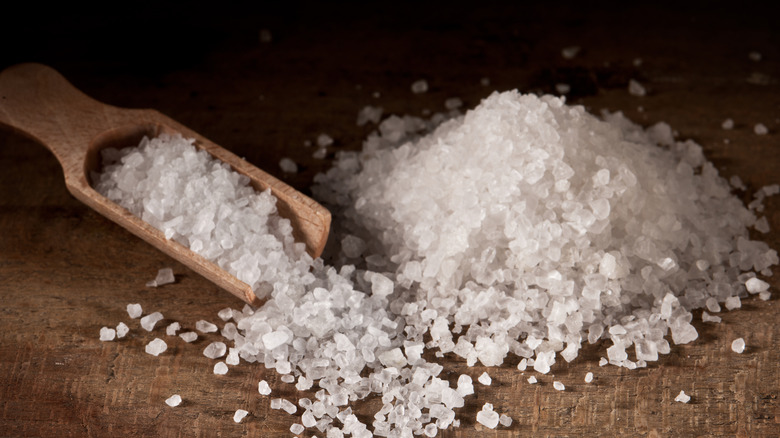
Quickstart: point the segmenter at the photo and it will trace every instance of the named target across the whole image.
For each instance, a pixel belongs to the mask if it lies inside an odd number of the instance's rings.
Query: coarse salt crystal
[[[175,277],[171,268],[163,268],[159,270],[155,279],[146,283],[146,287],[158,287],[163,285],[170,284],[175,282]]]
[[[533,384],[537,383],[537,378],[536,380],[535,376],[530,376],[527,380],[529,384]]]
[[[236,410],[233,417],[233,421],[236,423],[241,423],[242,420],[247,416],[249,412],[243,409],[240,409]]]
[[[428,82],[423,79],[422,79],[412,83],[411,88],[412,92],[416,94],[419,94],[424,93],[428,91]]]
[[[102,327],[100,330],[100,341],[112,341],[115,339],[116,335],[117,334],[115,329],[110,328],[106,327]]]
[[[269,385],[265,380],[261,380],[258,385],[258,392],[262,395],[266,396],[270,394],[271,394],[271,389]]]
[[[179,406],[181,404],[182,400],[181,396],[177,394],[172,395],[172,396],[165,400],[165,402],[168,406],[173,407]]]
[[[155,312],[141,318],[140,322],[142,327],[147,331],[152,331],[156,325],[160,320],[164,319],[162,312]]]
[[[146,353],[151,354],[149,355],[157,356],[167,350],[167,345],[162,339],[156,338],[148,343],[145,348]]]
[[[591,383],[593,380],[594,376],[592,372],[588,372],[585,376],[584,381],[587,383]]]
[[[124,338],[127,334],[129,331],[129,327],[123,322],[121,322],[117,325],[116,330],[116,334],[117,338]]]
[[[492,382],[492,379],[487,372],[483,372],[478,378],[478,381],[482,384],[486,386],[490,386]]]
[[[196,340],[198,336],[196,332],[185,332],[178,335],[182,338],[185,342],[190,343]]]
[[[173,322],[166,327],[166,335],[171,336],[175,336],[176,334],[180,329],[180,323],[176,322]]]
[[[646,94],[646,89],[642,84],[637,81],[633,79],[632,78],[629,82],[628,90],[631,95],[638,96],[645,96]]]
[[[492,429],[496,428],[499,423],[500,418],[498,413],[493,410],[493,405],[489,403],[484,403],[482,410],[477,413],[476,421],[487,427]]]
[[[769,133],[768,129],[765,125],[761,123],[757,123],[754,127],[754,133],[757,135],[765,135]]]
[[[195,325],[196,329],[202,333],[210,333],[218,331],[218,327],[212,323],[209,322],[204,320],[198,320]]]
[[[565,390],[565,386],[562,382],[556,381],[554,381],[553,384],[554,389],[555,389],[559,391],[563,391]]]
[[[227,374],[228,370],[228,366],[223,362],[220,361],[215,364],[213,368],[213,373],[217,375],[223,375]]]
[[[688,395],[682,390],[681,390],[674,400],[674,401],[683,403],[687,403],[690,401],[691,397]]]
[[[128,304],[127,307],[127,312],[130,318],[135,319],[141,316],[142,314],[142,308],[140,304]]]
[[[732,342],[731,347],[732,351],[733,351],[740,354],[744,352],[746,344],[743,338],[737,338]]]
[[[286,173],[298,173],[298,165],[291,158],[285,157],[280,160],[279,165],[282,171]]]

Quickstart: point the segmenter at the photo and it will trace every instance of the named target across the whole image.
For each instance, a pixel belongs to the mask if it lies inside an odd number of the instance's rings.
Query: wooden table
[[[154,107],[304,191],[330,161],[315,159],[303,143],[325,132],[337,141],[331,151],[357,149],[372,127],[356,127],[356,114],[366,104],[382,106],[387,114],[414,114],[442,110],[446,98],[460,97],[469,108],[494,90],[553,91],[556,83],[571,84],[570,100],[594,110],[620,110],[644,126],[666,120],[682,137],[697,140],[723,176],[739,175],[752,190],[780,180],[780,44],[773,14],[760,8],[685,7],[675,4],[654,8],[615,6],[579,12],[562,5],[526,8],[495,5],[471,11],[450,5],[353,7],[298,4],[283,8],[263,6],[217,11],[190,6],[113,12],[51,11],[36,19],[6,17],[0,68],[25,60],[49,63],[92,97],[121,107]],[[269,409],[269,398],[257,394],[257,381],[267,379],[276,395],[294,400],[304,396],[264,367],[243,364],[222,377],[212,374],[213,361],[201,355],[211,335],[189,345],[175,338],[161,357],[148,356],[142,347],[174,320],[191,329],[200,318],[217,322],[216,311],[240,302],[76,201],[65,190],[59,165],[43,147],[4,129],[0,138],[0,436],[290,436],[289,426],[301,418]],[[722,313],[722,324],[694,323],[701,334],[695,343],[677,347],[648,368],[634,371],[597,365],[606,345],[588,346],[572,364],[559,363],[534,386],[528,385],[511,357],[501,369],[489,369],[494,385],[481,387],[458,412],[462,427],[443,432],[441,436],[780,436],[780,300],[745,299],[741,310]],[[476,413],[486,401],[515,419],[511,427],[487,431],[475,422]],[[124,311],[127,303],[141,303],[146,313],[160,310],[167,319],[149,334]],[[762,238],[780,249],[780,198],[770,198],[765,211],[773,230]],[[442,362],[450,379],[464,372],[476,377],[485,370],[448,355]],[[129,337],[117,342],[99,342],[99,329],[122,321],[131,325]],[[160,267],[172,267],[179,281],[159,289],[144,287]],[[286,155],[302,166],[298,175],[283,175],[277,163]],[[648,88],[647,97],[630,96],[626,83],[634,77]],[[379,403],[370,400],[355,407],[364,421],[369,421]],[[741,356],[729,350],[732,339],[744,337],[748,348]],[[412,94],[410,85],[425,78],[431,87],[426,94]],[[561,49],[574,44],[583,48],[574,59],[563,59]],[[176,392],[185,400],[177,409],[166,406],[164,400]],[[240,407],[251,413],[240,425],[232,422],[232,413]],[[754,135],[752,125],[761,122],[771,130],[768,136]],[[680,389],[693,396],[689,404],[673,402]],[[272,42],[260,42],[260,29],[270,29]],[[553,390],[552,378],[566,383],[565,393]],[[722,130],[721,121],[733,118],[735,130]],[[592,385],[582,382],[588,370],[596,375]],[[750,51],[761,52],[763,60],[749,60]],[[775,292],[780,284],[776,277],[769,279]]]

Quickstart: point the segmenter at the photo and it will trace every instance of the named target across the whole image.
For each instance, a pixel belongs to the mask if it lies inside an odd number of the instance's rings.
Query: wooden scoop
[[[66,185],[71,194],[98,212],[248,303],[255,305],[262,304],[249,286],[213,263],[175,241],[166,239],[163,233],[97,192],[89,184],[90,171],[98,171],[100,166],[99,151],[107,147],[119,148],[138,145],[143,136],[155,137],[162,133],[179,133],[186,138],[195,138],[195,146],[208,152],[214,157],[228,164],[236,171],[250,178],[252,186],[257,190],[270,189],[277,198],[277,208],[280,215],[291,221],[296,241],[305,243],[308,252],[314,257],[320,256],[326,242],[331,219],[330,213],[322,206],[284,183],[159,112],[146,109],[124,109],[104,104],[90,98],[75,88],[62,76],[52,68],[38,64],[19,64],[0,72],[0,124],[8,125],[46,146],[56,157],[62,166]]]

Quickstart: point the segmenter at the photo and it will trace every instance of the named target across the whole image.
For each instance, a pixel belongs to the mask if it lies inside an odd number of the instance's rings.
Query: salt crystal
[[[236,410],[233,417],[233,421],[236,423],[241,423],[242,420],[247,416],[249,412],[243,409],[240,409]]]
[[[422,79],[412,83],[411,88],[412,92],[416,94],[419,94],[424,93],[428,91],[428,82]]]
[[[305,429],[303,425],[297,423],[293,423],[290,428],[290,432],[296,435],[303,433]]]
[[[227,350],[226,344],[222,342],[212,342],[205,348],[203,354],[207,357],[211,359],[216,359],[224,356]]]
[[[592,372],[588,372],[585,376],[584,380],[586,383],[590,383],[593,381],[593,377],[594,377]]]
[[[674,401],[683,403],[687,403],[689,402],[691,397],[688,395],[682,390],[681,390],[674,400]]]
[[[123,322],[121,322],[117,325],[116,330],[116,334],[117,338],[124,338],[127,334],[129,331],[129,327]]]
[[[298,173],[298,165],[291,158],[285,157],[280,160],[279,165],[282,171],[286,173]]]
[[[166,335],[171,336],[175,336],[176,334],[180,329],[180,323],[176,322],[173,322],[166,327]]]
[[[142,328],[148,331],[152,331],[157,323],[164,318],[162,313],[158,312],[153,313],[143,317],[140,321]]]
[[[164,268],[159,270],[155,279],[151,281],[146,283],[146,287],[158,287],[163,285],[170,284],[175,282],[175,277],[171,268]]]
[[[481,384],[486,386],[490,386],[492,382],[492,379],[487,372],[483,372],[478,378],[478,380]]]
[[[469,395],[474,393],[472,378],[467,375],[463,374],[459,376],[457,384],[457,393],[462,397]]]
[[[749,279],[745,283],[745,287],[749,293],[753,294],[765,291],[769,289],[769,284],[759,279],[754,277]]]
[[[264,345],[267,350],[272,350],[288,342],[290,336],[284,331],[273,331],[266,334],[262,336],[262,340]]]
[[[285,399],[281,399],[281,409],[291,415],[295,414],[297,410],[297,407],[291,402]]]
[[[533,384],[537,383],[537,378],[536,380],[535,376],[530,376],[527,380],[529,384]]]
[[[289,374],[286,374],[281,376],[281,381],[285,383],[292,383],[295,381],[295,377],[293,375]]]
[[[720,323],[722,319],[722,318],[717,316],[713,316],[709,314],[705,311],[703,311],[702,314],[702,321],[705,322],[709,322]]]
[[[115,338],[117,334],[116,330],[111,328],[106,327],[102,327],[100,330],[100,341],[113,341]]]
[[[322,148],[328,147],[334,143],[334,139],[330,136],[326,134],[323,133],[317,136],[316,143],[317,145]]]
[[[370,122],[376,124],[380,121],[383,111],[382,107],[366,106],[359,111],[356,122],[358,126],[362,126]]]
[[[151,354],[149,355],[157,356],[167,350],[167,345],[162,339],[156,338],[148,343],[145,348],[146,353]]]
[[[258,385],[258,392],[262,395],[266,396],[270,394],[271,393],[271,389],[269,385],[265,380],[261,380]]]
[[[726,299],[725,304],[725,306],[727,310],[731,310],[739,308],[741,308],[741,301],[739,297],[738,296],[734,296]]]
[[[196,322],[195,326],[196,330],[200,331],[202,333],[212,333],[217,331],[218,327],[212,323],[209,322],[204,320],[200,320]]]
[[[179,406],[181,404],[182,400],[181,396],[177,394],[172,395],[172,396],[165,400],[165,402],[168,406],[173,407]]]
[[[492,429],[496,428],[499,423],[500,418],[498,413],[493,410],[493,405],[489,403],[484,403],[482,410],[477,413],[476,421],[487,427]]]
[[[127,307],[127,311],[130,318],[135,319],[141,316],[142,314],[142,308],[140,304],[128,304]]]
[[[446,109],[451,110],[455,110],[459,108],[463,105],[463,101],[459,98],[455,97],[451,98],[446,99],[444,105]]]
[[[526,358],[522,358],[518,364],[517,369],[520,371],[524,371],[527,369],[527,365],[528,361]]]
[[[225,360],[225,364],[234,366],[239,364],[240,363],[239,354],[239,350],[236,348],[231,347],[230,349],[229,347],[229,352]]]
[[[571,85],[564,83],[558,83],[554,86],[558,94],[564,95],[569,93],[571,89]]]
[[[558,390],[559,391],[564,391],[565,389],[565,385],[562,383],[558,381],[554,381],[553,384],[554,389]]]
[[[638,96],[645,96],[646,94],[646,90],[644,86],[640,83],[637,81],[633,79],[629,80],[629,85],[628,90],[631,95]]]
[[[228,370],[228,366],[223,362],[220,361],[215,364],[213,368],[213,373],[217,375],[223,375],[227,374]]]
[[[185,342],[190,343],[196,340],[197,338],[197,333],[193,332],[184,332],[179,335]]]
[[[601,357],[599,361],[599,366],[602,367],[608,364],[609,362],[606,358],[602,357]]]
[[[730,118],[728,118],[724,120],[721,125],[722,129],[726,130],[730,130],[734,128],[734,121]]]
[[[232,317],[233,319],[233,311],[231,308],[227,307],[228,308],[224,308],[218,312],[218,317],[223,321],[229,321]]]
[[[504,414],[501,414],[499,418],[499,422],[502,426],[506,427],[510,427],[513,421],[511,417]]]
[[[766,301],[770,299],[771,297],[771,292],[765,291],[759,293],[759,298],[764,301]]]
[[[765,135],[769,133],[768,129],[765,125],[761,123],[757,123],[754,127],[754,133],[757,135]]]
[[[744,352],[746,344],[743,338],[737,338],[732,342],[731,347],[732,351],[733,351],[740,354]]]
[[[561,54],[564,59],[572,59],[580,52],[581,48],[578,46],[569,46],[562,49]]]

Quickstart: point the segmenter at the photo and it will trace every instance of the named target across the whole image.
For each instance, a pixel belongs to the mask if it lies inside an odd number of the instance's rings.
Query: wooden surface
[[[668,4],[652,8],[606,5],[600,10],[577,11],[558,3],[548,7],[485,6],[473,11],[458,8],[385,4],[370,9],[296,4],[283,9],[265,6],[228,10],[168,7],[156,10],[48,11],[33,21],[23,14],[3,27],[1,68],[26,60],[50,64],[93,98],[116,106],[157,109],[306,193],[315,173],[326,169],[329,161],[314,159],[303,143],[325,132],[337,140],[331,151],[358,148],[371,127],[356,127],[357,110],[368,104],[382,106],[387,114],[415,114],[442,109],[445,98],[459,97],[471,107],[493,90],[553,91],[559,81],[572,85],[571,100],[593,110],[620,110],[644,125],[666,120],[682,137],[695,139],[724,176],[739,175],[752,190],[780,180],[780,46],[774,13],[762,5]],[[151,436],[290,436],[289,426],[301,418],[269,409],[269,398],[257,394],[257,381],[267,379],[276,395],[293,400],[305,396],[261,366],[242,364],[223,376],[212,375],[213,361],[201,355],[212,335],[187,345],[177,337],[160,358],[145,354],[142,347],[174,320],[191,329],[200,318],[218,322],[216,311],[243,303],[74,199],[66,190],[60,165],[44,147],[6,130],[0,132],[0,419],[0,436],[146,437]],[[678,346],[646,369],[631,371],[597,364],[605,345],[588,346],[573,363],[558,363],[532,387],[510,358],[502,368],[490,370],[493,386],[475,385],[477,391],[458,412],[462,427],[443,432],[441,436],[780,436],[780,306],[777,275],[769,280],[776,295],[768,302],[747,298],[740,310],[722,313],[722,324],[695,324],[701,336],[694,344]],[[476,413],[486,401],[515,419],[512,427],[489,431],[474,423]],[[167,317],[152,334],[127,317],[125,305],[138,302],[147,312],[160,311]],[[780,249],[780,198],[771,198],[765,210],[773,231],[761,237]],[[476,377],[485,370],[447,355],[444,376],[455,380],[462,371]],[[128,322],[131,333],[119,342],[99,342],[99,328]],[[143,287],[159,268],[172,266],[178,282],[159,289]],[[301,173],[284,176],[277,163],[286,155],[299,162]],[[634,77],[649,89],[646,97],[629,96],[626,83]],[[370,421],[378,401],[372,399],[355,407],[364,421]],[[424,77],[431,87],[425,95],[411,94],[410,83]],[[583,51],[571,61],[561,58],[562,47],[579,44]],[[741,356],[730,351],[732,339],[744,337],[748,348]],[[232,422],[232,413],[240,407],[251,412],[241,425]],[[176,392],[185,402],[172,410],[163,401]],[[693,396],[689,405],[673,402],[680,389]],[[757,137],[751,127],[761,121],[771,134]],[[270,29],[273,42],[260,43],[259,31]],[[552,389],[553,378],[567,384],[565,393]],[[719,128],[727,117],[736,122],[734,131]],[[747,58],[752,50],[764,55],[758,63]],[[582,382],[588,370],[596,375],[592,385]]]

